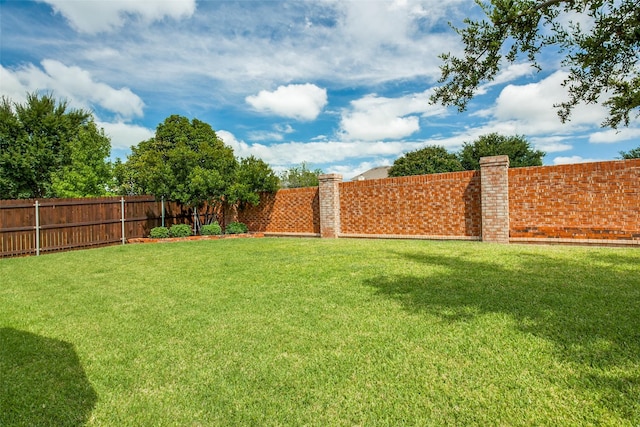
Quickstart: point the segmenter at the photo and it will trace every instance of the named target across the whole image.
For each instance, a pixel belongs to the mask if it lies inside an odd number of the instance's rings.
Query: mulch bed
[[[146,243],[168,243],[184,241],[211,240],[215,240],[235,238],[260,238],[264,237],[264,233],[257,232],[259,233],[232,234],[224,235],[188,236],[190,237],[170,238],[133,238],[127,239],[127,243],[137,244]]]

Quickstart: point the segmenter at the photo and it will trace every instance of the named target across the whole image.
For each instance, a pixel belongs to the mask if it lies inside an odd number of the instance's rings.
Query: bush
[[[166,227],[156,227],[151,229],[150,234],[150,238],[168,238],[170,234],[168,228]]]
[[[220,235],[222,231],[220,226],[218,222],[214,222],[214,223],[202,226],[201,229],[201,234],[204,235]]]
[[[247,233],[248,229],[246,225],[242,223],[238,222],[233,222],[229,224],[228,224],[226,228],[226,233],[229,234],[238,234]]]
[[[173,224],[169,230],[169,233],[171,237],[186,237],[191,236],[192,232],[191,228],[189,225],[185,224],[175,224],[174,226]]]

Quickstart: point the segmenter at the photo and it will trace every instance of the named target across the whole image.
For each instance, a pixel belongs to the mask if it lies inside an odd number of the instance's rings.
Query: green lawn
[[[191,426],[225,425],[286,426],[476,425],[481,426],[640,425],[640,249],[492,245],[473,242],[289,239],[264,238],[119,246],[35,257],[0,260],[0,425]]]

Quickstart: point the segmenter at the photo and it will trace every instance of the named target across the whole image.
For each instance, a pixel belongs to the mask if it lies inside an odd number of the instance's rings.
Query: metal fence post
[[[164,200],[164,196],[162,196],[161,201],[162,206],[161,207],[162,225],[162,227],[165,227],[165,209]]]
[[[126,242],[125,231],[125,202],[124,197],[121,197],[121,222],[122,238],[122,242],[123,246]]]
[[[36,256],[40,256],[40,230],[39,209],[39,203],[37,199],[35,202],[35,234],[36,252]]]

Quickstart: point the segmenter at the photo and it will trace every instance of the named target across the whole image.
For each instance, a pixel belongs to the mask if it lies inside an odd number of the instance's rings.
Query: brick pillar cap
[[[493,166],[509,166],[509,157],[506,155],[499,155],[501,156],[482,157],[480,160],[480,166],[482,167]]]
[[[318,177],[319,181],[342,181],[343,177],[341,174],[338,174],[334,173],[332,174],[327,174],[319,175]]]

